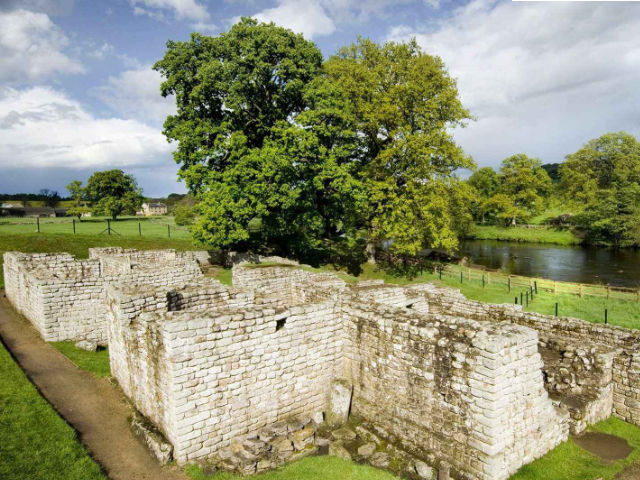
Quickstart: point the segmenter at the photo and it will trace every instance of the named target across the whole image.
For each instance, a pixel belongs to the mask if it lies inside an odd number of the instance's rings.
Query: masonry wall
[[[596,345],[601,352],[610,352],[613,356],[610,376],[612,380],[612,409],[609,413],[599,407],[598,417],[604,418],[612,413],[626,421],[640,426],[640,331],[602,324],[596,324],[573,318],[548,316],[531,312],[523,312],[520,306],[512,305],[495,305],[467,300],[457,291],[450,289],[444,294],[430,293],[427,288],[424,292],[433,311],[446,312],[452,315],[461,315],[480,320],[496,322],[501,321],[530,327],[539,332],[541,340],[545,343],[548,339],[559,338],[577,345]],[[601,408],[606,403],[600,403]]]
[[[195,299],[191,298],[188,310],[168,312],[162,295],[150,295],[143,301],[139,298],[126,299],[126,292],[110,290],[111,316],[109,331],[113,372],[125,391],[142,413],[151,419],[174,445],[174,456],[179,463],[204,459],[230,444],[232,439],[250,434],[278,421],[296,415],[308,415],[327,409],[327,387],[341,365],[342,347],[340,313],[334,301],[289,306],[280,303],[278,310],[267,305],[251,305],[251,298],[245,298],[234,306],[232,301],[226,308],[199,308]]]
[[[360,304],[354,301],[344,304],[349,334],[347,354],[350,359],[354,393],[352,404],[353,413],[376,426],[383,436],[399,444],[401,448],[431,464],[446,462],[451,465],[453,478],[486,479],[506,479],[521,466],[542,455],[568,437],[568,417],[554,407],[543,387],[542,362],[537,347],[538,338],[535,331],[521,327],[489,324],[439,316],[417,315],[378,305]]]
[[[16,309],[31,321],[46,341],[56,341],[90,339],[100,342],[106,342],[106,308],[104,303],[106,286],[111,283],[162,285],[180,284],[202,277],[202,273],[192,254],[172,251],[135,251],[115,249],[90,249],[90,258],[86,260],[77,260],[69,254],[25,254],[10,252],[4,254],[4,271],[7,296]]]

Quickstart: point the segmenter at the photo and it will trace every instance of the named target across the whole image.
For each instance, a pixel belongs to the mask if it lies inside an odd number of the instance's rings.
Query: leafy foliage
[[[586,230],[590,243],[609,243],[617,246],[640,245],[640,143],[630,134],[623,132],[606,134],[590,141],[575,153],[567,156],[565,163],[561,167],[561,184],[567,201],[585,206],[583,213],[577,217],[577,222]]]
[[[84,190],[84,196],[92,205],[93,213],[97,215],[106,215],[116,219],[118,215],[125,214],[134,214],[140,206],[142,202],[142,195],[133,176],[125,174],[122,170],[115,169],[104,171],[96,172],[90,177]]]

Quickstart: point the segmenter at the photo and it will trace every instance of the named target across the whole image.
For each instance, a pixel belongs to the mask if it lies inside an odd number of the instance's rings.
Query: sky
[[[544,2],[411,0],[0,0],[0,193],[36,192],[45,187],[66,194],[65,186],[73,179],[85,181],[94,170],[120,168],[136,177],[146,196],[156,197],[186,190],[177,180],[177,168],[171,154],[175,146],[167,142],[161,131],[165,117],[174,111],[174,100],[159,96],[160,75],[149,67],[163,56],[166,40],[187,40],[191,31],[214,35],[227,30],[243,15],[288,27],[316,43],[326,58],[361,35],[379,42],[416,39],[426,53],[440,56],[457,82],[462,101],[475,117],[465,128],[456,129],[453,136],[478,165],[496,167],[510,154],[525,153],[547,163],[560,162],[590,139],[611,131],[625,130],[640,138],[640,2]]]

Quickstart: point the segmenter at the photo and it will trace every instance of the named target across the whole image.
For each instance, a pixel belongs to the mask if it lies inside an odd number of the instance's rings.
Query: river
[[[577,246],[559,246],[548,244],[541,244],[497,241],[493,240],[466,240],[461,243],[459,255],[470,258],[471,263],[513,274],[553,279],[553,280],[586,283],[608,284],[614,286],[625,286],[636,287],[640,286],[640,250],[630,249],[613,249]]]

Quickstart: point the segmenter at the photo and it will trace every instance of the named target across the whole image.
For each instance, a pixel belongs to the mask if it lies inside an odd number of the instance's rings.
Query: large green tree
[[[640,244],[640,142],[633,136],[625,132],[608,133],[590,141],[576,152],[567,156],[560,169],[562,189],[567,201],[585,209],[577,220],[587,232],[589,241],[596,243],[608,243],[619,246]]]
[[[94,214],[110,216],[115,220],[119,215],[126,214],[134,214],[141,204],[143,199],[135,179],[132,175],[125,174],[122,170],[116,169],[111,170],[99,171],[91,175],[84,190],[84,194],[87,201],[90,202]]]
[[[468,179],[468,183],[473,189],[474,197],[471,202],[472,208],[472,212],[476,220],[484,223],[488,213],[491,213],[491,207],[487,201],[496,194],[500,186],[500,179],[496,171],[490,167],[484,167],[474,172]]]
[[[414,254],[425,246],[454,249],[459,233],[469,225],[470,217],[462,198],[468,195],[468,187],[453,176],[456,169],[473,167],[473,162],[452,139],[450,128],[461,125],[470,115],[460,102],[456,82],[448,74],[441,59],[422,52],[416,42],[402,43],[390,42],[380,45],[366,39],[359,39],[357,43],[342,49],[327,61],[325,67],[327,78],[338,88],[345,92],[352,106],[360,147],[358,151],[359,177],[364,185],[367,200],[361,221],[368,234],[370,255],[380,240],[393,239],[393,249],[401,253]]]
[[[162,94],[176,96],[177,112],[166,120],[164,132],[169,140],[179,142],[173,157],[180,166],[179,174],[199,201],[199,216],[193,231],[196,238],[216,247],[243,247],[276,246],[303,254],[322,249],[326,240],[344,234],[356,216],[354,212],[360,195],[359,181],[353,176],[356,136],[351,127],[352,115],[348,99],[321,76],[322,55],[315,45],[287,29],[244,18],[227,32],[214,38],[193,34],[189,42],[168,42],[166,55],[154,67],[163,75]],[[259,233],[253,233],[254,225],[259,225]]]

